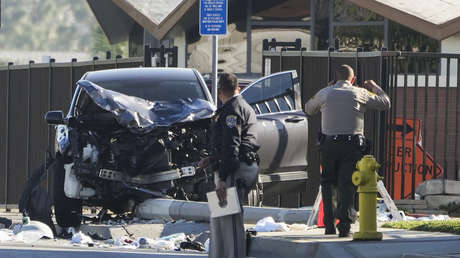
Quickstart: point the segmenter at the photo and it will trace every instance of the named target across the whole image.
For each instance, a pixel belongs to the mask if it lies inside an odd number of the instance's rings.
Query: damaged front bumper
[[[109,169],[100,169],[98,175],[99,178],[114,181],[130,183],[144,185],[154,184],[155,183],[167,181],[180,179],[186,177],[191,177],[195,175],[196,171],[195,166],[188,166],[178,169],[174,169],[163,171],[157,172],[153,174],[149,174],[139,175],[132,177],[122,172]]]

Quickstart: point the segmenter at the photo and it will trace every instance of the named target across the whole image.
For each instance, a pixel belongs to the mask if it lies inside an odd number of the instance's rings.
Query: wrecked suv
[[[67,116],[61,111],[49,111],[45,118],[49,124],[56,125],[55,161],[54,170],[54,204],[57,223],[63,227],[77,226],[81,220],[82,205],[103,207],[117,213],[132,212],[136,205],[146,199],[166,196],[180,199],[197,200],[206,200],[205,194],[213,188],[212,173],[197,168],[199,160],[206,156],[210,135],[211,118],[216,109],[202,76],[195,69],[167,68],[129,68],[122,69],[87,72],[78,83]],[[260,156],[260,183],[287,180],[306,179],[306,141],[307,127],[305,115],[300,109],[299,87],[295,71],[273,75],[257,81],[242,92],[258,115],[258,128],[261,145]],[[252,205],[261,193],[259,188],[253,194]],[[282,83],[283,78],[291,80]]]

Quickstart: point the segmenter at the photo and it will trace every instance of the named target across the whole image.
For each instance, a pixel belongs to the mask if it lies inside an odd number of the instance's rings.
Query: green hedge
[[[451,219],[453,220],[437,221],[413,221],[391,222],[386,223],[381,227],[390,228],[404,229],[418,231],[443,232],[448,233],[460,234],[460,219]]]

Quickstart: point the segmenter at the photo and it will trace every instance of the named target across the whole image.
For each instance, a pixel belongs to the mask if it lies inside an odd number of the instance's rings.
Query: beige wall
[[[219,36],[219,60],[218,69],[228,72],[242,73],[246,73],[246,65],[247,41],[246,32],[241,32],[237,31],[235,25],[232,24],[228,26],[228,34],[225,36]],[[272,29],[253,29],[252,34],[252,58],[251,69],[253,73],[262,73],[262,43],[263,39],[270,39],[274,38],[278,41],[295,41],[296,37],[302,39],[302,47],[310,48],[310,35],[308,30],[298,29],[294,28],[288,29]],[[187,63],[188,67],[192,67],[197,69],[203,73],[211,73],[212,45],[212,37],[207,36],[203,36],[200,40],[187,46],[188,59]]]
[[[441,52],[444,53],[453,53],[460,54],[460,33],[458,33],[448,38],[441,41]],[[452,77],[457,75],[457,60],[451,59],[451,64],[450,69],[451,69],[450,73]],[[446,60],[442,60],[441,73],[442,75],[446,75],[447,71],[447,62]]]
[[[173,39],[173,45],[178,47],[178,67],[185,67],[186,65],[186,54],[185,50],[186,46],[186,42],[185,31],[179,26],[175,26],[171,32],[169,32],[166,38],[171,39]]]

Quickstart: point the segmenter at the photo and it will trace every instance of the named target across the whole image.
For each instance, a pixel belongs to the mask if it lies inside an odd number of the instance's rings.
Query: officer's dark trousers
[[[214,218],[211,218],[210,225],[211,233],[209,257],[216,258],[230,258],[245,257],[246,251],[246,245],[244,225],[243,212],[238,214]],[[242,204],[247,196],[250,188],[256,183],[258,174],[258,165],[254,162],[249,167],[246,163],[242,162],[238,171],[233,175],[228,176],[226,181],[228,186],[236,186],[240,202],[242,212],[243,210]]]
[[[334,228],[335,219],[338,218],[342,225],[349,225],[356,220],[356,212],[354,208],[354,200],[356,189],[352,182],[352,174],[356,169],[356,163],[362,156],[362,152],[360,146],[349,141],[338,141],[331,138],[325,140],[320,146],[320,153],[322,169],[321,180],[324,214],[324,222],[326,229],[330,229]],[[335,209],[333,202],[335,193],[337,193],[337,200],[336,215],[334,211]]]

